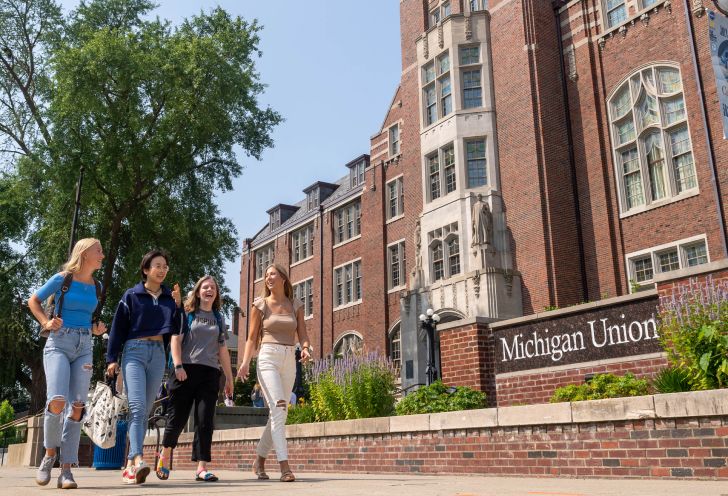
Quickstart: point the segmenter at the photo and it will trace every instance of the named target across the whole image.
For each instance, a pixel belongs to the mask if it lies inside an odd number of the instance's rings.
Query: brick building
[[[728,146],[722,136],[722,118],[711,60],[706,0],[400,0],[402,78],[368,153],[349,162],[335,183],[315,182],[304,189],[300,203],[271,207],[269,223],[243,244],[240,306],[247,311],[254,296],[260,294],[264,267],[273,259],[287,267],[298,297],[305,302],[306,320],[316,357],[361,346],[383,350],[402,362],[403,385],[423,382],[425,353],[416,316],[431,307],[445,321],[478,316],[490,322],[530,314],[546,309],[617,296],[651,287],[659,274],[727,258],[725,230]],[[239,339],[245,339],[249,317],[243,317]]]

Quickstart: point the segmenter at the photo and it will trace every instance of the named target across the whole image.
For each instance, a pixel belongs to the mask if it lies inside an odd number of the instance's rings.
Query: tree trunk
[[[122,221],[125,217],[125,212],[123,210],[116,212],[112,223],[109,242],[109,246],[107,250],[102,285],[102,292],[100,304],[102,308],[104,306],[108,289],[112,282],[113,275],[115,264],[119,254],[120,241],[120,237]]]

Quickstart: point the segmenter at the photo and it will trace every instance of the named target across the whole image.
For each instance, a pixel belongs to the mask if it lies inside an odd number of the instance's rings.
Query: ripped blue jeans
[[[43,360],[47,386],[47,400],[44,418],[44,446],[48,449],[61,448],[61,464],[78,464],[78,453],[81,429],[81,422],[72,419],[73,406],[85,406],[93,370],[93,347],[90,329],[61,328],[56,332],[52,332],[48,338],[43,351]],[[57,414],[50,412],[49,405],[54,400],[62,400],[65,406],[63,411]]]

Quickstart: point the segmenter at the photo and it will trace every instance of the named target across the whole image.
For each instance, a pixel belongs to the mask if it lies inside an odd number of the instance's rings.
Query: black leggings
[[[195,432],[192,453],[192,461],[211,462],[211,448],[215,410],[220,384],[220,370],[215,368],[204,365],[185,364],[184,369],[188,378],[184,381],[178,381],[174,375],[169,378],[168,383],[169,404],[168,409],[168,419],[163,438],[163,447],[168,448],[175,448],[179,437],[187,422],[193,402],[195,406],[194,413]]]

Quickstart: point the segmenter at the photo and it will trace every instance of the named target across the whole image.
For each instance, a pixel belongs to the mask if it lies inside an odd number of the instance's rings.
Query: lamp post
[[[77,226],[81,203],[80,202],[82,183],[83,182],[84,168],[83,163],[80,168],[79,177],[76,186],[76,190],[74,212],[72,220],[71,233],[69,246],[68,253],[68,257],[70,258],[76,239]]]
[[[427,385],[429,385],[436,381],[438,377],[438,373],[435,362],[435,355],[434,332],[437,324],[440,320],[439,315],[435,314],[431,308],[428,308],[425,314],[421,314],[419,318],[422,328],[426,331],[428,340],[428,357],[426,370],[427,380]]]

